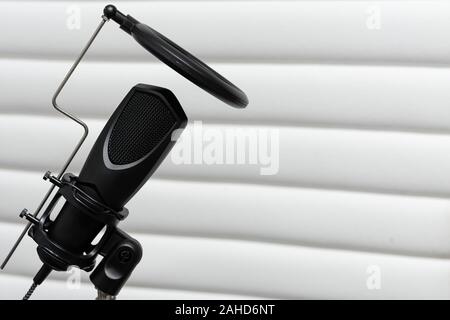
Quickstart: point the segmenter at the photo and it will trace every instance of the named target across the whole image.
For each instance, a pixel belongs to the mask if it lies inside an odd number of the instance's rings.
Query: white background
[[[199,56],[247,92],[251,103],[246,110],[234,110],[199,89],[150,56],[112,22],[107,24],[61,97],[60,104],[81,116],[91,125],[91,136],[70,171],[77,173],[104,122],[132,86],[141,82],[170,88],[179,99],[190,120],[204,120],[204,126],[280,128],[280,172],[275,176],[261,176],[256,168],[245,166],[175,166],[168,157],[156,174],[128,206],[131,214],[122,227],[138,238],[144,246],[144,258],[122,293],[122,298],[363,298],[450,298],[450,70],[450,3],[446,1],[117,1],[116,7],[153,27]],[[17,215],[24,206],[33,211],[49,185],[40,179],[45,170],[58,171],[82,131],[51,109],[51,95],[100,20],[103,1],[0,1],[0,241],[0,257],[4,257],[23,227]],[[0,273],[0,299],[18,299],[26,291],[39,265],[33,242],[27,237],[4,272]],[[86,280],[80,290],[68,290],[65,274],[56,275],[36,292],[36,298],[93,298],[95,293]],[[381,289],[369,290],[367,285],[372,265],[380,270]],[[75,10],[80,10],[80,29],[70,28]]]

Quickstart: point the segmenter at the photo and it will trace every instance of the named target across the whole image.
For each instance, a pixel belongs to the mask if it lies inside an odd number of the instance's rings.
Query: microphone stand
[[[102,290],[97,290],[97,296],[95,300],[116,300],[116,296],[110,295],[101,291]]]
[[[128,212],[124,207],[119,213],[113,210],[103,203],[96,201],[77,187],[77,178],[66,171],[88,136],[89,130],[88,126],[79,118],[64,110],[58,105],[57,100],[61,92],[106,22],[112,20],[119,24],[121,29],[132,36],[143,47],[170,67],[198,86],[224,102],[236,108],[244,108],[248,103],[248,99],[244,92],[197,58],[161,34],[130,16],[122,13],[111,4],[104,8],[102,20],[64,78],[54,94],[52,101],[53,107],[59,112],[72,120],[82,127],[84,131],[82,136],[57,176],[51,176],[49,172],[43,177],[53,184],[44,197],[35,212],[31,215],[25,208],[19,216],[29,221],[3,262],[0,269],[4,268],[27,233],[31,236],[38,245],[38,254],[44,264],[34,278],[32,286],[24,297],[26,301],[36,288],[49,274],[53,270],[64,271],[69,266],[74,265],[85,271],[92,271],[95,266],[95,259],[98,254],[104,257],[89,277],[99,291],[97,300],[113,300],[124,284],[142,256],[142,249],[139,243],[124,232],[117,228],[117,223],[125,218]],[[69,203],[93,218],[98,220],[108,227],[98,245],[91,246],[88,253],[81,254],[60,247],[47,236],[47,228],[52,222],[49,217],[57,201],[62,195]],[[55,187],[59,188],[42,215],[38,216],[54,191]],[[78,199],[75,194],[83,196]]]

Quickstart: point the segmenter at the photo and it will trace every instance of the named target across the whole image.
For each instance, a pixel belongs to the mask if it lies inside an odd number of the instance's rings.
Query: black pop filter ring
[[[123,30],[132,35],[134,39],[148,51],[164,63],[183,76],[198,86],[224,102],[236,108],[245,108],[248,104],[248,99],[245,93],[232,83],[207,65],[199,59],[160,33],[130,16],[126,16],[119,11],[112,5],[107,5],[104,10],[105,16],[117,22]]]
[[[133,36],[135,40],[159,59],[177,72],[195,84],[224,102],[234,107],[243,108],[248,105],[248,99],[244,92],[203,62],[169,39],[155,30],[144,24],[139,24],[134,29]],[[142,33],[146,36],[138,39],[135,35]]]

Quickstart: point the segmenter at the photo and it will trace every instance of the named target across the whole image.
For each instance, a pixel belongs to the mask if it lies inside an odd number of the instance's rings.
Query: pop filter
[[[228,80],[222,76],[203,62],[169,39],[155,30],[133,18],[132,16],[122,14],[114,5],[109,5],[104,8],[104,14],[107,18],[117,22],[124,31],[131,35],[140,45],[174,70],[198,86],[229,105],[238,108],[245,108],[248,104],[248,99],[245,93]]]

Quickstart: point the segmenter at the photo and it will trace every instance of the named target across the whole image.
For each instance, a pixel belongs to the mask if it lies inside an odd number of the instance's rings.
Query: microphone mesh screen
[[[129,164],[141,159],[154,149],[166,136],[172,129],[177,122],[172,112],[158,96],[136,91],[130,99],[128,103],[122,111],[112,131],[108,144],[108,155],[111,162],[117,165],[124,165]]]

